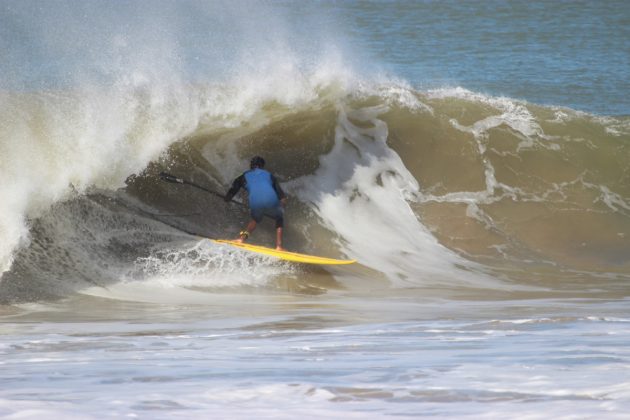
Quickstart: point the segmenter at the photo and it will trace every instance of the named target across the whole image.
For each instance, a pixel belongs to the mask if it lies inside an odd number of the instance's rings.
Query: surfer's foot
[[[286,249],[279,245],[277,247],[276,245],[276,250],[282,251],[286,251]]]
[[[242,243],[244,243],[249,236],[249,232],[247,231],[241,231],[239,235],[239,238],[236,239],[235,242]]]

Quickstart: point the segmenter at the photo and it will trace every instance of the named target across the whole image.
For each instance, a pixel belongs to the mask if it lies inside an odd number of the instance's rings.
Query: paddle
[[[197,188],[214,195],[223,199],[226,197],[224,195],[217,192],[204,187],[192,182],[165,172],[160,172],[159,177],[164,181],[171,183],[175,183],[187,185]],[[244,206],[244,204],[235,200],[231,200],[231,202]]]
[[[192,182],[165,172],[160,172],[159,176],[163,181],[171,183],[175,183],[192,186],[219,197],[223,199],[225,198],[225,196],[215,191],[211,190]],[[229,202],[237,204],[240,206],[247,207],[247,205],[241,202],[233,200]],[[265,213],[264,216],[272,219],[276,219],[274,217]]]

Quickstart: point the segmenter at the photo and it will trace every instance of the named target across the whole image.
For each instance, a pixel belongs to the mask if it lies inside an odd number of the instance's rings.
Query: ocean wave
[[[95,90],[30,94],[4,93],[0,143],[4,184],[0,188],[3,283],[38,272],[41,277],[66,275],[40,265],[56,266],[49,247],[35,245],[49,241],[56,248],[73,253],[64,243],[64,228],[82,245],[76,224],[85,214],[63,213],[67,205],[89,208],[89,193],[108,190],[118,202],[110,214],[133,218],[149,232],[156,228],[142,221],[152,214],[196,214],[189,217],[156,217],[177,228],[223,237],[236,234],[246,214],[185,188],[176,189],[160,181],[157,172],[166,169],[222,192],[245,167],[251,154],[263,154],[292,197],[287,243],[304,252],[351,256],[399,287],[462,287],[524,290],[541,284],[519,279],[520,285],[503,281],[505,265],[522,270],[551,266],[627,276],[630,264],[627,254],[630,238],[629,141],[620,128],[628,122],[622,118],[602,118],[571,110],[540,106],[508,98],[497,98],[459,88],[421,92],[404,83],[355,81],[331,68],[324,78],[322,70],[306,75],[280,73],[248,85],[172,85],[159,88],[137,81],[110,91]],[[130,264],[156,264],[149,242],[118,262],[128,270]],[[52,221],[62,228],[42,231],[37,226]],[[262,229],[259,240],[268,241],[271,233]]]

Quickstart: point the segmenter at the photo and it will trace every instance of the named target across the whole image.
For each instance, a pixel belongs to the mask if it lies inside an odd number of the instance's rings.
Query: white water
[[[97,1],[36,4],[27,1],[4,6],[0,12],[0,45],[9,53],[0,64],[0,200],[0,270],[23,303],[0,306],[0,418],[22,418],[309,418],[625,418],[630,410],[630,367],[627,274],[580,272],[560,267],[550,275],[522,272],[514,278],[488,275],[491,270],[442,245],[412,209],[414,202],[468,203],[468,218],[493,223],[478,205],[526,194],[498,181],[492,163],[484,160],[486,189],[441,195],[424,189],[388,142],[390,133],[384,115],[395,106],[469,135],[483,157],[488,133],[502,127],[519,138],[517,152],[535,146],[554,148],[524,101],[459,88],[430,90],[426,95],[406,81],[376,72],[374,63],[363,59],[344,31],[391,30],[392,22],[346,28],[344,17],[318,11],[321,3],[299,5],[299,10],[274,3],[246,2],[120,4],[118,9]],[[317,220],[308,222],[335,238],[327,251],[359,259],[360,265],[334,269],[296,267],[200,241],[119,206],[72,200],[65,208],[51,207],[96,188],[114,191],[151,162],[159,161],[167,147],[193,133],[223,133],[200,153],[216,170],[224,186],[248,164],[232,142],[267,126],[275,118],[336,104],[332,149],[321,155],[317,171],[285,184],[296,205]],[[420,100],[456,99],[490,107],[492,115],[469,123],[464,106],[459,117],[445,119]],[[628,197],[580,178],[574,182],[596,192],[606,207],[626,217]],[[601,129],[625,141],[627,120],[601,117]],[[549,114],[561,124],[583,114],[558,108]],[[378,18],[366,1],[363,18]],[[42,231],[29,246],[29,228]],[[414,69],[425,63],[409,55]],[[212,225],[223,233],[236,226]],[[431,32],[412,28],[429,41]],[[173,202],[187,192],[172,190]],[[18,250],[30,251],[15,261]],[[622,225],[614,235],[627,235]],[[361,98],[370,104],[353,107]]]
[[[51,8],[34,8],[27,2],[8,7],[0,17],[29,35],[7,47],[10,60],[2,62],[4,77],[0,88],[0,176],[4,181],[0,186],[0,273],[10,269],[16,249],[29,243],[27,219],[40,216],[54,203],[93,187],[110,189],[121,188],[128,176],[139,172],[163,153],[168,146],[202,126],[210,130],[238,126],[249,121],[267,104],[276,103],[295,110],[317,98],[319,90],[331,86],[345,91],[357,78],[347,60],[342,58],[336,45],[324,42],[323,36],[331,28],[320,27],[316,32],[302,33],[287,44],[284,30],[295,30],[280,8],[251,3],[246,11],[236,5],[191,3],[180,8],[168,1],[138,13],[139,4],[131,3],[102,13],[97,0],[80,7],[63,1]],[[48,73],[36,66],[26,69],[21,57],[43,61],[51,66]],[[222,49],[212,48],[212,42],[222,41]],[[274,22],[276,31],[264,30]]]
[[[395,285],[404,287],[427,286],[462,283],[473,284],[478,287],[489,286],[500,287],[500,282],[472,272],[477,266],[461,258],[440,244],[412,211],[407,201],[414,200],[419,193],[419,185],[411,173],[407,170],[398,154],[387,145],[388,132],[387,125],[377,117],[389,110],[386,106],[380,106],[355,110],[340,105],[332,151],[320,158],[320,166],[314,174],[295,181],[288,186],[289,190],[303,201],[312,205],[324,225],[339,235],[339,245],[349,256],[382,273]],[[352,121],[359,121],[363,127],[356,126]]]
[[[623,418],[630,407],[630,354],[625,345],[630,337],[630,320],[620,316],[628,302],[564,301],[533,301],[449,303],[445,301],[398,299],[394,309],[391,301],[320,298],[206,294],[205,303],[184,310],[169,303],[159,306],[108,304],[107,318],[114,308],[120,315],[117,321],[102,319],[105,301],[74,302],[75,316],[65,313],[67,305],[40,305],[34,314],[16,318],[14,323],[5,318],[0,339],[3,386],[0,392],[0,416],[7,418],[167,418],[212,417],[245,419],[254,416],[281,418],[381,417],[498,418]],[[349,324],[346,319],[367,308],[364,319]],[[42,314],[49,319],[67,319],[63,323],[40,321]]]

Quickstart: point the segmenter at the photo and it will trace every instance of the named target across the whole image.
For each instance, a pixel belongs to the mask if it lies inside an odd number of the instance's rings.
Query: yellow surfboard
[[[249,251],[275,257],[288,261],[311,264],[330,265],[343,265],[355,263],[355,260],[344,260],[329,258],[278,250],[262,246],[254,245],[228,240],[220,240],[212,239],[213,242],[221,244],[225,244]]]

